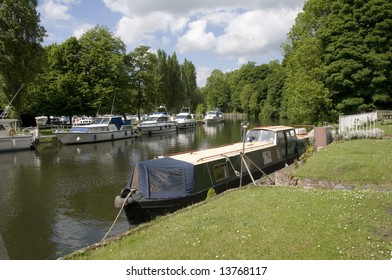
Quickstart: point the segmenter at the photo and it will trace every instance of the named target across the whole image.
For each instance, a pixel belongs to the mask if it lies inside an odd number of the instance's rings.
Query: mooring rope
[[[101,240],[99,243],[100,244],[104,241],[109,234],[113,228],[119,217],[126,203],[132,192],[131,190],[127,195],[123,202],[121,207],[114,221],[108,231],[105,235]]]

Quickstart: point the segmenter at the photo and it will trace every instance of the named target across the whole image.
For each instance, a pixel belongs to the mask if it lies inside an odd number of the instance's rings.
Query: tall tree
[[[128,85],[128,76],[125,65],[126,55],[126,48],[124,43],[110,32],[107,27],[99,26],[95,26],[80,37],[79,42],[81,46],[81,50],[82,54],[80,58],[80,63],[81,71],[80,78],[87,86],[80,89],[80,93],[85,97],[92,110],[89,114],[95,114],[99,109],[99,113],[125,113],[128,109],[124,101],[126,100]]]
[[[46,31],[40,24],[40,17],[36,10],[37,4],[37,0],[23,0],[19,1],[9,0],[0,0],[0,73],[3,78],[3,82],[0,86],[5,87],[3,89],[9,100],[11,100],[13,96],[23,84],[27,85],[32,81],[35,75],[39,72],[41,67],[42,49],[41,44],[45,35]],[[21,92],[15,99],[13,105],[19,113],[23,105],[23,97]]]
[[[278,61],[273,61],[269,63],[270,73],[265,80],[265,82],[267,89],[267,94],[265,100],[261,102],[261,106],[260,110],[261,112],[261,116],[265,118],[278,118],[280,115],[280,111],[282,99],[283,91],[283,87],[285,79],[285,74],[283,66],[278,63]]]
[[[185,58],[184,62],[181,67],[181,73],[184,95],[184,106],[189,106],[193,105],[192,108],[195,109],[197,105],[197,103],[195,104],[194,102],[196,98],[197,81],[196,80],[197,75],[196,73],[196,69],[192,62],[186,59]]]
[[[299,14],[289,34],[285,47],[285,56],[284,63],[286,70],[287,78],[285,82],[284,99],[283,107],[287,109],[286,117],[293,119],[312,122],[337,119],[338,114],[349,114],[372,110],[376,108],[387,108],[392,106],[391,88],[392,50],[392,37],[390,31],[392,27],[392,3],[387,0],[310,0],[305,3],[303,12]]]
[[[151,112],[156,105],[158,97],[159,98],[157,93],[160,81],[160,77],[157,71],[157,59],[156,55],[150,52],[150,47],[146,46],[139,46],[133,51],[128,54],[129,60],[131,67],[131,71],[129,75],[131,79],[131,86],[135,93],[135,99],[137,113],[140,119],[140,114],[142,110],[145,112]]]
[[[230,98],[230,90],[229,85],[227,81],[226,76],[222,71],[218,70],[213,70],[211,74],[207,79],[206,85],[203,89],[203,93],[206,99],[207,109],[220,108],[223,112],[227,112],[229,110]]]
[[[169,56],[167,61],[168,69],[168,80],[169,90],[165,96],[166,105],[169,112],[178,112],[181,108],[182,104],[179,103],[178,100],[184,100],[184,94],[183,87],[181,79],[181,67],[178,60],[175,52],[170,56]]]

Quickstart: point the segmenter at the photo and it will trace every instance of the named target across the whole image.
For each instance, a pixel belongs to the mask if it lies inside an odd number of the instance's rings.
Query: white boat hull
[[[67,132],[56,132],[55,134],[59,141],[65,144],[78,144],[91,143],[117,140],[126,139],[132,138],[138,135],[137,133],[132,130],[122,130],[120,131],[111,131],[103,132],[89,133],[73,132],[75,133]]]
[[[178,130],[178,124],[175,122],[155,123],[147,123],[143,123],[138,125],[138,130],[144,135],[160,134],[164,133],[175,132]]]
[[[192,121],[183,121],[185,122],[178,121],[178,127],[179,129],[194,128],[196,126],[196,122],[194,120]]]
[[[31,135],[16,135],[18,136],[10,137],[1,137],[0,140],[0,152],[5,152],[21,150],[27,150],[32,148],[32,144],[33,140]]]
[[[205,124],[212,124],[219,123],[223,122],[223,118],[218,117],[216,118],[205,118],[204,120]]]

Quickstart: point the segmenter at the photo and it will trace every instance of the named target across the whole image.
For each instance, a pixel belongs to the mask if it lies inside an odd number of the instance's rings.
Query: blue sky
[[[254,60],[257,64],[266,63],[272,60],[282,60],[282,52],[281,45],[286,39],[286,35],[292,26],[297,15],[302,10],[305,0],[199,0],[195,1],[181,0],[39,0],[38,9],[41,19],[41,23],[47,31],[47,36],[43,44],[61,43],[72,36],[79,37],[87,30],[97,25],[107,26],[114,35],[120,37],[130,51],[140,45],[150,46],[152,51],[161,49],[170,55],[175,51],[181,64],[185,59],[192,61],[197,70],[198,86],[204,86],[206,79],[213,69],[219,69],[225,72],[237,69],[243,64]]]

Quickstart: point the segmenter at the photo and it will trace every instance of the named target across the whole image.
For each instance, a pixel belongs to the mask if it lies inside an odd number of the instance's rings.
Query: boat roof
[[[212,161],[214,161],[218,159],[222,159],[233,156],[238,155],[243,151],[243,142],[233,144],[200,150],[193,151],[165,156],[175,159],[197,165]],[[273,144],[269,142],[255,142],[251,143],[246,141],[245,146],[245,152],[271,146],[273,146]]]
[[[0,118],[0,123],[13,123],[18,122],[18,119],[12,119],[6,118],[4,119]]]
[[[258,141],[256,142],[240,142],[228,145],[210,148],[203,150],[199,150],[169,155],[172,158],[191,163],[196,165],[216,160],[220,158],[225,158],[236,155],[240,154],[245,147],[245,152],[259,149],[267,147],[274,146],[274,144],[268,141]],[[285,126],[262,126],[260,127],[253,128],[249,130],[267,130],[275,132],[280,131],[284,131],[289,129],[293,129],[293,127]]]
[[[276,132],[279,131],[283,131],[293,129],[295,128],[288,126],[258,126],[260,127],[255,127],[249,130],[268,130]]]

